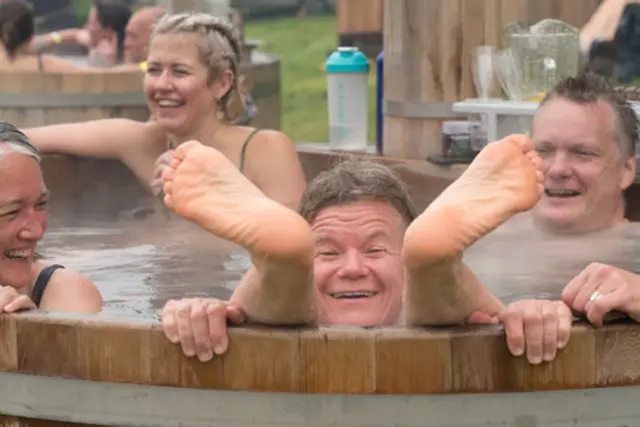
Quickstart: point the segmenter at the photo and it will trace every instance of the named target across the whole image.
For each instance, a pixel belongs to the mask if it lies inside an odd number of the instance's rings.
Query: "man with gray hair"
[[[537,230],[560,237],[620,230],[629,226],[625,216],[625,190],[632,185],[636,177],[636,145],[638,141],[638,118],[631,105],[621,93],[617,93],[604,78],[592,73],[586,73],[566,78],[547,94],[535,115],[531,132],[534,148],[543,161],[544,191],[540,200],[531,211]],[[609,265],[593,262],[569,282],[562,293],[562,300],[576,312],[584,313],[594,325],[602,325],[605,315],[614,310],[623,312],[640,322],[640,277]],[[607,257],[605,253],[592,252],[593,259]]]
[[[638,138],[638,119],[630,104],[601,77],[590,72],[562,80],[544,99],[534,117],[531,133],[534,147],[544,162],[544,193],[532,212],[538,228],[557,234],[584,233],[607,229],[623,222],[625,209],[624,192],[634,181],[636,174],[636,164],[635,151]]]

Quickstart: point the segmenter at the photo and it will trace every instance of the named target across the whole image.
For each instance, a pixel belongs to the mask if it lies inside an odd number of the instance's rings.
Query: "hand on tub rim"
[[[22,310],[37,309],[35,304],[28,295],[21,294],[14,288],[10,286],[0,286],[0,313],[14,313]]]
[[[556,358],[557,350],[566,347],[570,337],[573,319],[572,311],[564,302],[558,301],[529,299],[518,301],[511,304],[499,314],[499,318],[504,328],[507,340],[507,344],[510,351],[514,356],[521,356],[525,353],[530,364],[539,364],[544,361],[549,362]]]
[[[227,322],[234,324],[242,324],[245,320],[245,315],[241,308],[229,302],[211,298],[189,298],[191,299],[170,300],[166,303],[162,311],[162,323],[165,336],[174,344],[180,343],[184,354],[188,357],[197,356],[202,363],[211,360],[214,355],[222,355],[228,350]]]
[[[561,298],[571,309],[586,316],[590,323],[598,328],[608,321],[615,320],[626,315],[635,321],[640,323],[640,275],[610,265],[599,263],[591,263],[586,268],[570,281],[563,291]]]

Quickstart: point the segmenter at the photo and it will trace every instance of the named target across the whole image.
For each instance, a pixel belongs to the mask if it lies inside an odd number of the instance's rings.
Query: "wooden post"
[[[598,0],[392,0],[384,2],[384,111],[384,155],[396,157],[421,159],[442,153],[441,134],[441,125],[444,120],[456,117],[451,112],[451,103],[476,96],[472,71],[476,46],[484,45],[502,46],[502,30],[508,23],[519,20],[530,25],[546,18],[560,19],[580,28],[586,23],[599,4]]]
[[[337,5],[337,11],[338,41],[341,46],[356,46],[370,58],[374,58],[378,55],[382,48],[383,14],[383,0],[338,0]]]

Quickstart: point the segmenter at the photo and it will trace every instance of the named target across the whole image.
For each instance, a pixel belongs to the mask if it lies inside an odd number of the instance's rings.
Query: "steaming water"
[[[613,265],[623,269],[635,271],[640,269],[640,258],[638,254],[640,243],[640,225],[636,223],[625,223],[606,231],[574,236],[562,236],[545,234],[537,230],[528,214],[523,214],[515,218],[471,247],[465,254],[465,261],[487,288],[506,302],[524,298],[557,298],[565,286],[590,263],[597,262]]]
[[[53,221],[40,249],[49,260],[85,274],[97,284],[105,299],[105,316],[158,318],[159,311],[166,301],[171,298],[205,296],[227,299],[250,264],[248,257],[241,249],[218,239],[174,216],[168,219],[157,215],[144,220],[94,221]],[[548,236],[536,230],[527,214],[517,217],[480,241],[465,253],[465,261],[488,288],[506,303],[526,297],[558,297],[564,286],[590,262],[608,263],[627,269],[640,269],[640,261],[637,256],[640,239],[640,225],[629,223],[604,232],[572,237]]]
[[[104,314],[111,317],[133,317],[158,318],[159,311],[166,301],[173,298],[207,296],[227,299],[250,264],[248,256],[239,248],[222,241],[179,219],[156,220],[133,220],[113,222],[84,221],[71,224],[55,223],[50,226],[42,243],[40,250],[49,263],[57,263],[86,275],[99,287],[105,301]]]

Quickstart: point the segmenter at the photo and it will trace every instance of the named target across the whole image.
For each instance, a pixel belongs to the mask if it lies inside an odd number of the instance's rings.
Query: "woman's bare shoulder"
[[[247,149],[244,174],[268,196],[285,205],[295,209],[304,190],[306,182],[301,163],[295,145],[287,135],[280,131],[269,129],[261,129],[256,133]]]
[[[80,313],[91,313],[100,311],[102,308],[102,297],[97,287],[89,278],[82,274],[73,270],[65,268],[58,268],[52,274],[43,294],[39,309],[45,310]],[[41,262],[34,263],[34,271],[36,280],[41,273],[48,265]]]

